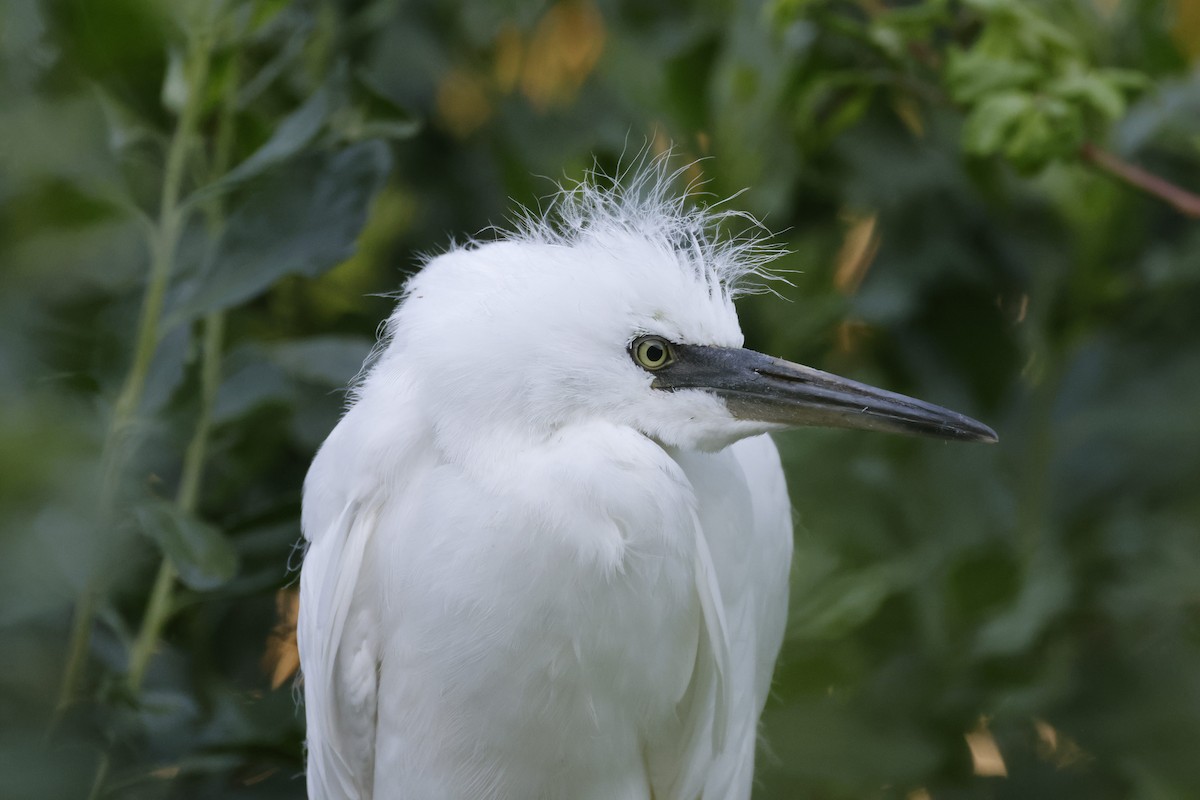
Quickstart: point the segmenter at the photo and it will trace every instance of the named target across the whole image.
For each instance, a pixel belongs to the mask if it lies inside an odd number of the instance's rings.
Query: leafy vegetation
[[[751,187],[732,202],[764,219],[791,253],[779,264],[793,285],[742,302],[749,345],[946,404],[993,423],[1001,445],[980,449],[838,431],[801,431],[780,437],[799,522],[790,630],[765,721],[758,796],[838,798],[1183,798],[1200,794],[1200,495],[1200,73],[1200,14],[1189,0],[812,0],[643,4],[611,0],[511,3],[374,0],[108,0],[0,1],[0,499],[0,797],[302,797],[302,729],[291,686],[300,485],[310,456],[338,417],[342,396],[416,256],[481,230],[554,189],[541,175],[577,177],[595,160],[610,171],[638,149],[674,146],[713,200]]]

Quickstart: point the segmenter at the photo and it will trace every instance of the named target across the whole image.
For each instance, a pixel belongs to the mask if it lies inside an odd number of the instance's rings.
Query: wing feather
[[[704,616],[702,635],[712,649],[708,667],[698,658],[694,681],[703,681],[706,667],[717,672],[714,694],[695,693],[686,699],[694,709],[699,705],[704,725],[711,725],[712,740],[691,740],[684,751],[683,780],[672,797],[750,798],[758,719],[766,699],[775,660],[781,645],[787,605],[787,580],[792,550],[790,505],[777,451],[768,436],[745,439],[718,453],[677,452],[675,456],[694,487],[698,501],[695,581]]]
[[[379,511],[356,500],[347,504],[330,529],[313,536],[302,568],[300,612],[297,631],[304,681],[308,759],[308,795],[315,800],[368,800],[372,794],[377,673],[369,629],[360,615],[350,624],[366,546],[375,528]]]
[[[694,564],[694,580],[701,611],[701,624],[695,662],[688,693],[680,705],[685,714],[681,742],[679,772],[669,789],[661,794],[664,798],[687,800],[701,796],[709,777],[712,757],[723,750],[726,744],[729,710],[728,678],[729,674],[730,643],[721,593],[708,542],[693,510],[693,524],[695,529]]]

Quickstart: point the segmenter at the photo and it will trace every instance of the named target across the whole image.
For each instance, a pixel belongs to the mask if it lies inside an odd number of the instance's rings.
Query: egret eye
[[[651,371],[660,369],[670,363],[673,359],[671,347],[667,341],[657,336],[646,336],[635,340],[631,346],[631,351],[636,362],[642,367]]]

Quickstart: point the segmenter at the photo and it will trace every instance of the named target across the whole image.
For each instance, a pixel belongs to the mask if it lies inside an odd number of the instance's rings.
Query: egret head
[[[546,216],[526,215],[515,230],[489,243],[474,242],[431,259],[406,287],[402,301],[389,322],[387,344],[359,393],[365,395],[384,374],[405,374],[430,411],[435,430],[461,442],[488,435],[548,437],[566,425],[594,421],[626,426],[666,445],[713,450],[750,435],[791,426],[820,425],[914,433],[949,439],[992,441],[996,436],[987,426],[951,411],[744,349],[733,300],[748,279],[761,273],[775,251],[754,238],[722,238],[715,229],[726,215],[691,207],[670,192],[671,177],[657,161],[638,175],[609,189],[591,180],[561,191]]]

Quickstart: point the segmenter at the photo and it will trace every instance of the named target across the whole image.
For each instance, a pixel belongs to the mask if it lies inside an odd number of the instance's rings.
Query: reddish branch
[[[1087,143],[1082,146],[1081,154],[1084,160],[1093,164],[1127,183],[1148,193],[1168,203],[1181,213],[1187,216],[1200,219],[1200,196],[1184,189],[1131,163],[1125,161],[1113,154],[1097,147],[1091,143]]]

